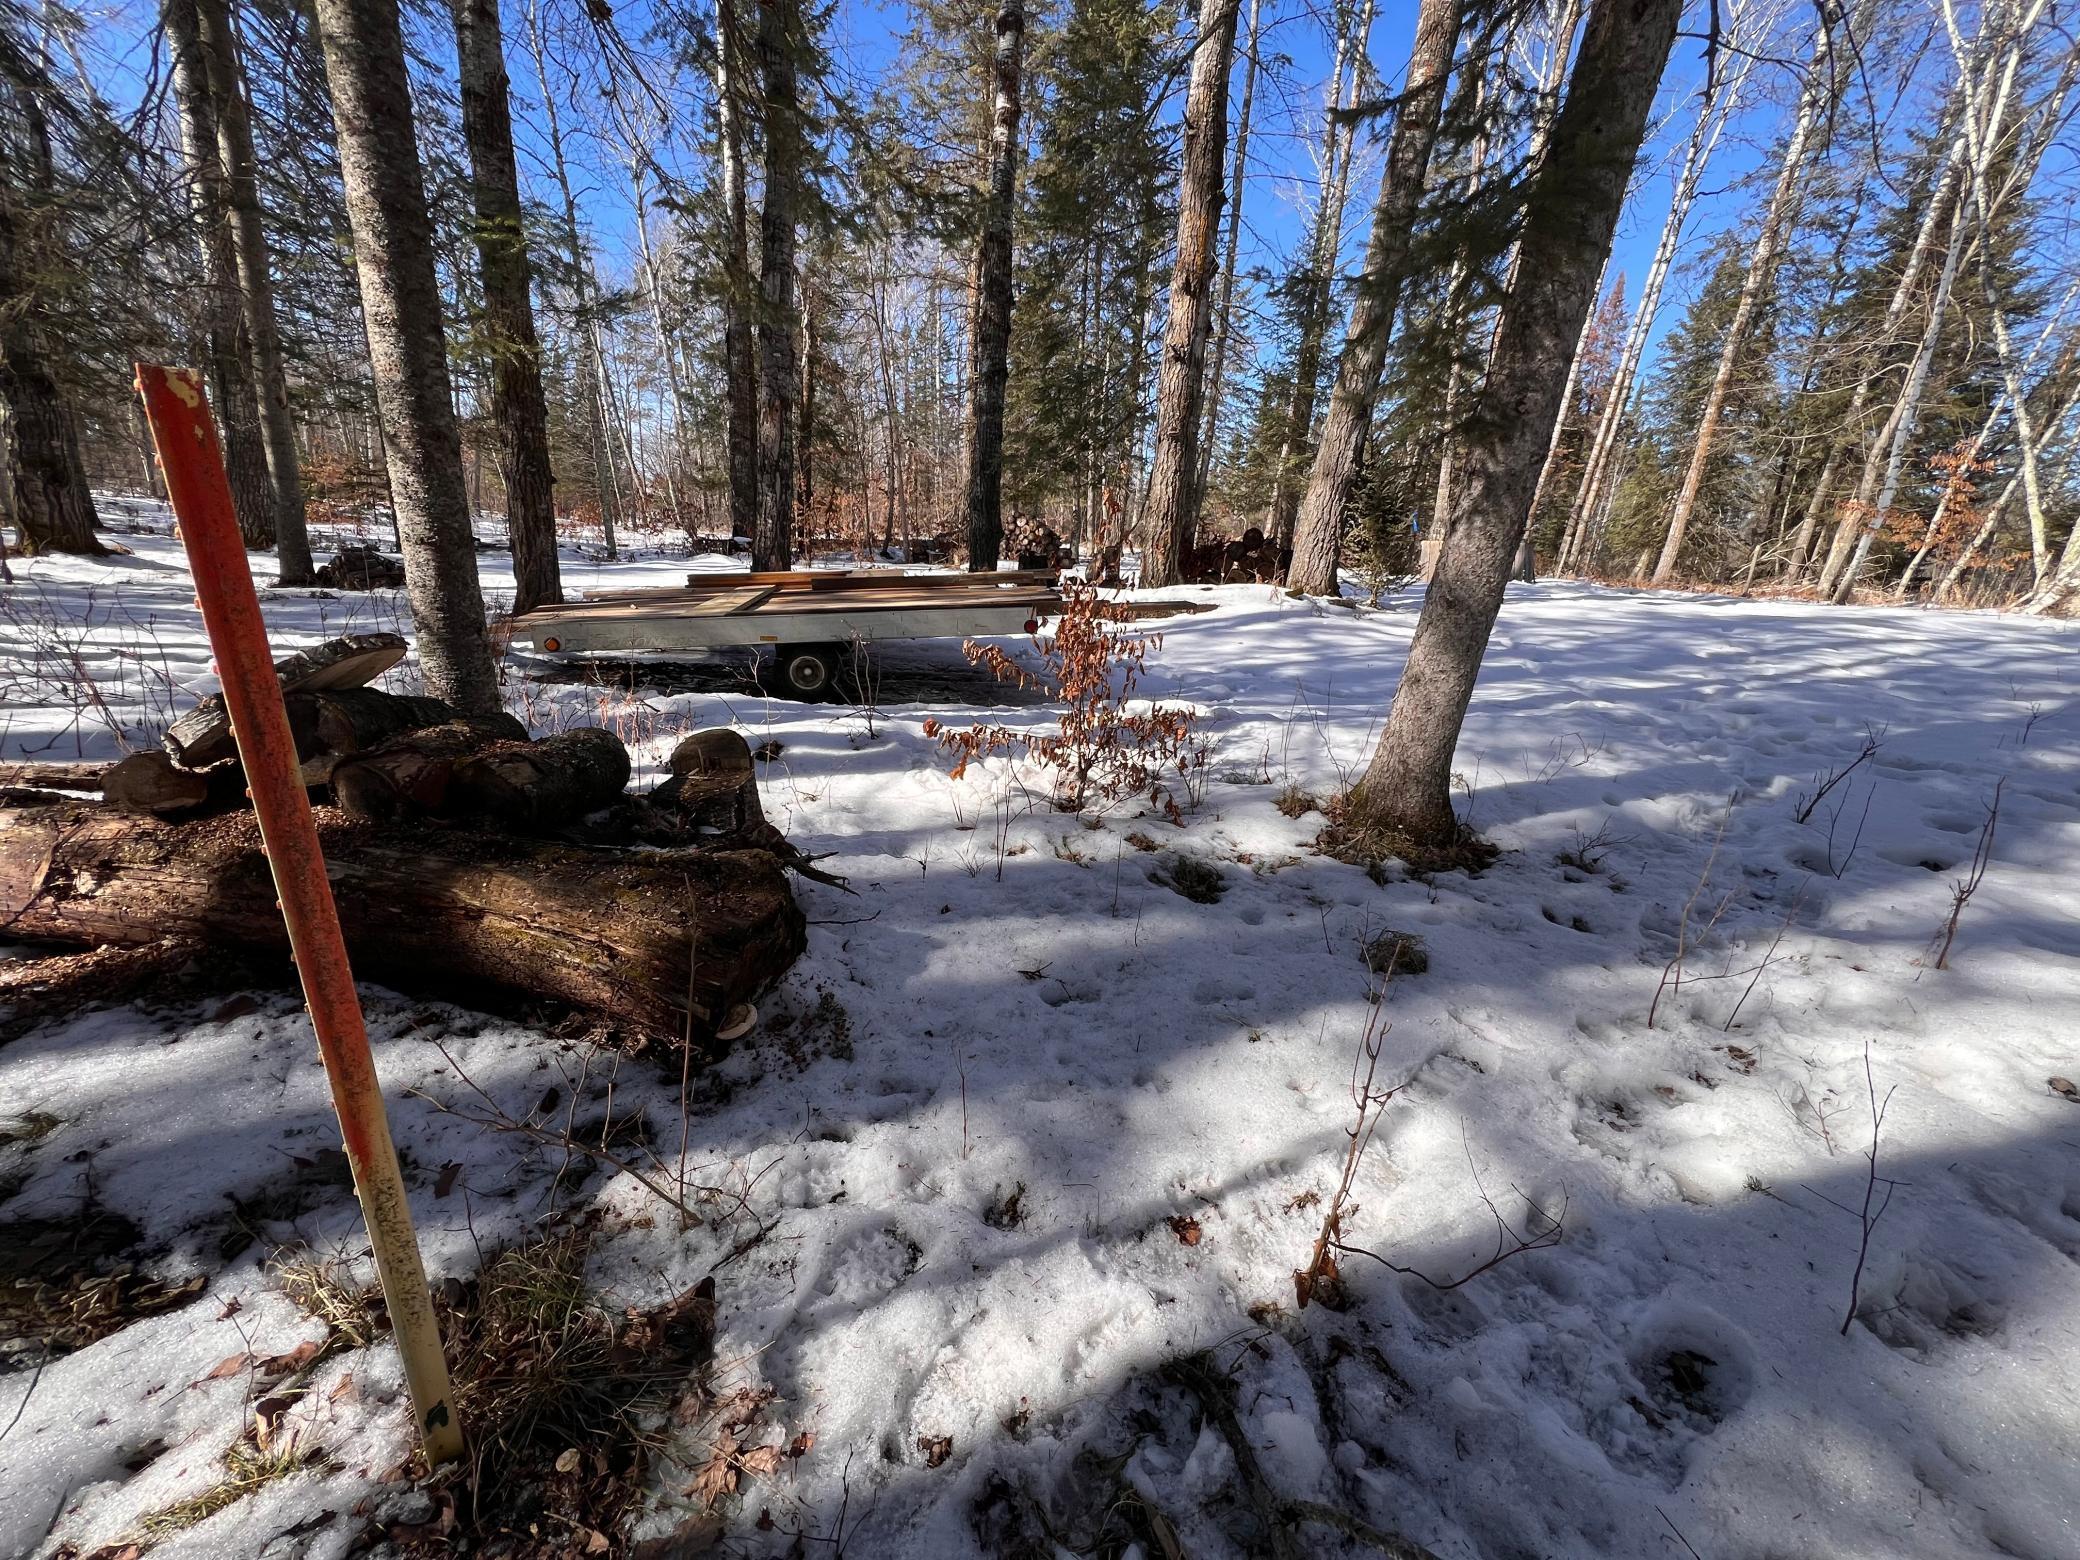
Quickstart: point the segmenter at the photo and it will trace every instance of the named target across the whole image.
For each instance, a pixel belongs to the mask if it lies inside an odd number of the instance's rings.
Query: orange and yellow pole
[[[263,842],[330,1087],[430,1466],[460,1456],[463,1445],[435,1317],[363,1020],[265,629],[232,502],[222,454],[199,376],[189,370],[138,364],[137,380],[197,593]]]

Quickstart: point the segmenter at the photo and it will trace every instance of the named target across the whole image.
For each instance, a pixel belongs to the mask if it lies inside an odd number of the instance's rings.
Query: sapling
[[[1967,875],[1953,883],[1951,908],[1948,916],[1930,944],[1936,951],[1935,968],[1947,971],[1949,957],[1957,932],[1962,912],[1978,889],[1988,866],[1996,829],[2001,797],[2006,777],[2002,777],[1996,784],[1981,828]]]

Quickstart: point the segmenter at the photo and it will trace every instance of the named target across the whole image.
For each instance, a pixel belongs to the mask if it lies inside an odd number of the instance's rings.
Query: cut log
[[[667,762],[668,771],[675,776],[722,774],[748,776],[753,773],[753,756],[747,741],[739,732],[729,728],[710,728],[691,733],[676,745]]]
[[[392,632],[343,636],[275,661],[275,672],[284,693],[361,687],[402,661],[407,650],[403,638]],[[236,756],[235,741],[221,694],[212,694],[172,723],[162,739],[167,752],[184,768],[203,768]]]
[[[235,760],[203,770],[180,769],[166,753],[156,750],[133,753],[108,769],[102,779],[102,794],[109,804],[124,812],[170,817],[208,810],[221,810],[241,804],[246,796],[243,770]]]
[[[805,923],[776,859],[764,851],[622,853],[414,824],[370,826],[323,807],[315,816],[355,972],[364,979],[502,1011],[545,1002],[587,1014],[633,1037],[712,1036],[720,1018],[770,986],[805,949]],[[11,938],[69,946],[143,946],[176,937],[210,946],[286,952],[286,938],[254,818],[243,812],[184,823],[135,818],[77,800],[0,810],[0,920]]]
[[[459,720],[392,737],[364,753],[337,761],[328,776],[335,801],[351,817],[369,822],[438,814],[444,809],[457,763],[495,744],[525,739],[525,728],[511,715]]]
[[[611,805],[624,791],[632,771],[628,753],[618,737],[601,727],[578,727],[535,742],[499,743],[457,764],[444,811],[454,816],[485,819],[507,829],[536,832],[549,831]]]
[[[397,695],[367,686],[347,689],[293,693],[287,701],[292,729],[297,735],[300,754],[305,752],[306,737],[312,751],[344,756],[363,752],[394,736],[454,721],[459,713],[444,701],[432,697]]]
[[[0,762],[0,786],[63,791],[72,790],[92,792],[100,790],[103,776],[111,766],[107,761]]]

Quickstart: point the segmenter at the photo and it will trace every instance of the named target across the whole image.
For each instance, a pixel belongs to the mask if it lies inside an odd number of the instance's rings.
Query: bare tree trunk
[[[1581,570],[1589,558],[1589,544],[1612,491],[1622,429],[1630,413],[1641,360],[1662,305],[1662,293],[1697,196],[1697,186],[1736,107],[1753,67],[1753,55],[1743,51],[1725,68],[1732,72],[1722,90],[1709,81],[1699,96],[1696,120],[1658,241],[1622,349],[1581,475],[1554,571]],[[1744,18],[1732,24],[1737,38]]]
[[[1365,775],[1347,801],[1353,831],[1402,836],[1419,844],[1448,845],[1460,832],[1449,800],[1452,759],[1490,631],[1499,610],[1569,366],[1604,263],[1682,8],[1682,0],[1594,0],[1562,108],[1528,195],[1515,286],[1503,302],[1495,350],[1463,451],[1463,476],[1446,540],[1385,728]]]
[[[496,431],[514,572],[516,613],[562,601],[546,409],[531,296],[532,270],[525,236],[510,113],[510,88],[504,59],[498,0],[451,0],[458,55],[462,129],[471,160],[477,250],[483,297],[482,333],[491,362],[491,413]]]
[[[969,420],[972,433],[966,488],[966,521],[970,571],[989,572],[997,569],[1002,543],[1003,428],[1013,293],[1013,223],[1021,107],[1021,70],[1025,18],[1021,0],[1005,0],[995,16],[994,85],[987,191],[978,256],[975,348]]]
[[[1841,14],[1832,0],[1825,0],[1791,134],[1783,150],[1780,170],[1760,228],[1702,412],[1691,456],[1650,582],[1663,585],[1674,574],[1703,481],[1715,453],[1719,428],[1755,318],[1774,301],[1778,269],[1804,192],[1808,156],[1822,130],[1826,108],[1835,101],[1834,31]]]
[[[800,30],[798,0],[760,0],[758,50],[764,82],[765,186],[761,218],[760,315],[758,330],[761,370],[758,464],[759,509],[753,534],[752,563],[756,570],[785,570],[791,566],[794,491],[796,366],[794,361],[796,213],[801,156],[796,57]]]
[[[1344,513],[1369,431],[1404,277],[1409,243],[1439,122],[1460,25],[1459,0],[1424,0],[1417,17],[1409,66],[1374,213],[1362,278],[1296,529],[1287,588],[1312,594],[1335,595]]]
[[[272,494],[279,582],[284,585],[308,585],[314,573],[306,529],[299,456],[278,329],[269,247],[257,190],[257,166],[244,90],[242,58],[226,0],[197,0],[202,50],[213,101],[237,272],[256,379],[257,408]]]
[[[406,72],[399,14],[393,0],[314,0],[326,65],[369,352],[423,675],[429,692],[468,714],[491,714],[501,707],[497,673],[491,654],[448,376],[442,309]]]
[[[201,294],[210,360],[210,387],[222,429],[225,463],[235,510],[247,548],[262,549],[274,546],[276,501],[260,419],[251,342],[240,290],[239,262],[224,171],[213,77],[224,73],[212,69],[201,23],[199,0],[164,0],[162,14],[170,49],[192,207],[204,273]]]
[[[1258,31],[1261,0],[1250,0],[1243,80],[1229,181],[1229,194],[1219,296],[1213,312],[1211,356],[1197,466],[1189,510],[1195,526],[1208,484],[1212,459],[1218,441],[1227,354],[1233,332],[1233,309],[1247,163],[1248,145],[1258,69]],[[1187,530],[1187,548],[1195,531]]]
[[[1185,110],[1176,251],[1158,380],[1154,458],[1150,479],[1142,585],[1171,585],[1180,581],[1183,552],[1193,525],[1200,414],[1211,300],[1209,294],[1220,211],[1227,130],[1227,93],[1239,0],[1202,0]]]
[[[813,255],[802,280],[800,323],[801,347],[801,379],[796,463],[798,480],[797,513],[805,530],[805,544],[812,543],[816,533],[814,527],[814,454],[816,427],[816,373],[819,291],[814,275]]]
[[[1333,306],[1333,285],[1340,252],[1342,223],[1347,200],[1355,121],[1341,119],[1356,99],[1366,66],[1366,52],[1374,11],[1374,0],[1364,0],[1352,32],[1338,42],[1337,65],[1324,132],[1323,179],[1309,238],[1309,260],[1300,284],[1304,286],[1300,331],[1266,530],[1281,548],[1292,540],[1303,488],[1298,467],[1310,443],[1325,337]],[[1348,91],[1342,73],[1347,61],[1350,70]]]
[[[749,259],[749,228],[744,139],[745,42],[736,0],[718,0],[718,62],[716,88],[724,225],[723,302],[727,424],[726,435],[732,533],[749,538],[755,531],[758,509],[758,374],[754,340],[753,301],[755,286]]]
[[[12,136],[0,135],[0,489],[0,508],[17,526],[23,552],[99,555],[107,551],[94,534],[97,518],[89,491],[78,477],[70,453],[71,419],[52,369],[47,343],[37,323],[32,280],[38,270],[34,232],[24,230],[24,213],[31,204],[47,205],[52,181],[48,132],[37,94],[46,83],[0,30],[0,82],[8,86],[27,146],[29,167],[17,168],[10,160]]]

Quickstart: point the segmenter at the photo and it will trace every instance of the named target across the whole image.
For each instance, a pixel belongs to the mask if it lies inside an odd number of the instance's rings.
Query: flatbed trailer
[[[691,573],[687,586],[605,593],[523,614],[510,620],[511,646],[521,652],[560,658],[651,656],[698,659],[736,647],[772,646],[778,681],[797,697],[814,698],[827,695],[854,645],[894,639],[1002,636],[1033,632],[1062,609],[1054,571],[1038,570],[984,574],[908,574],[894,570]]]

